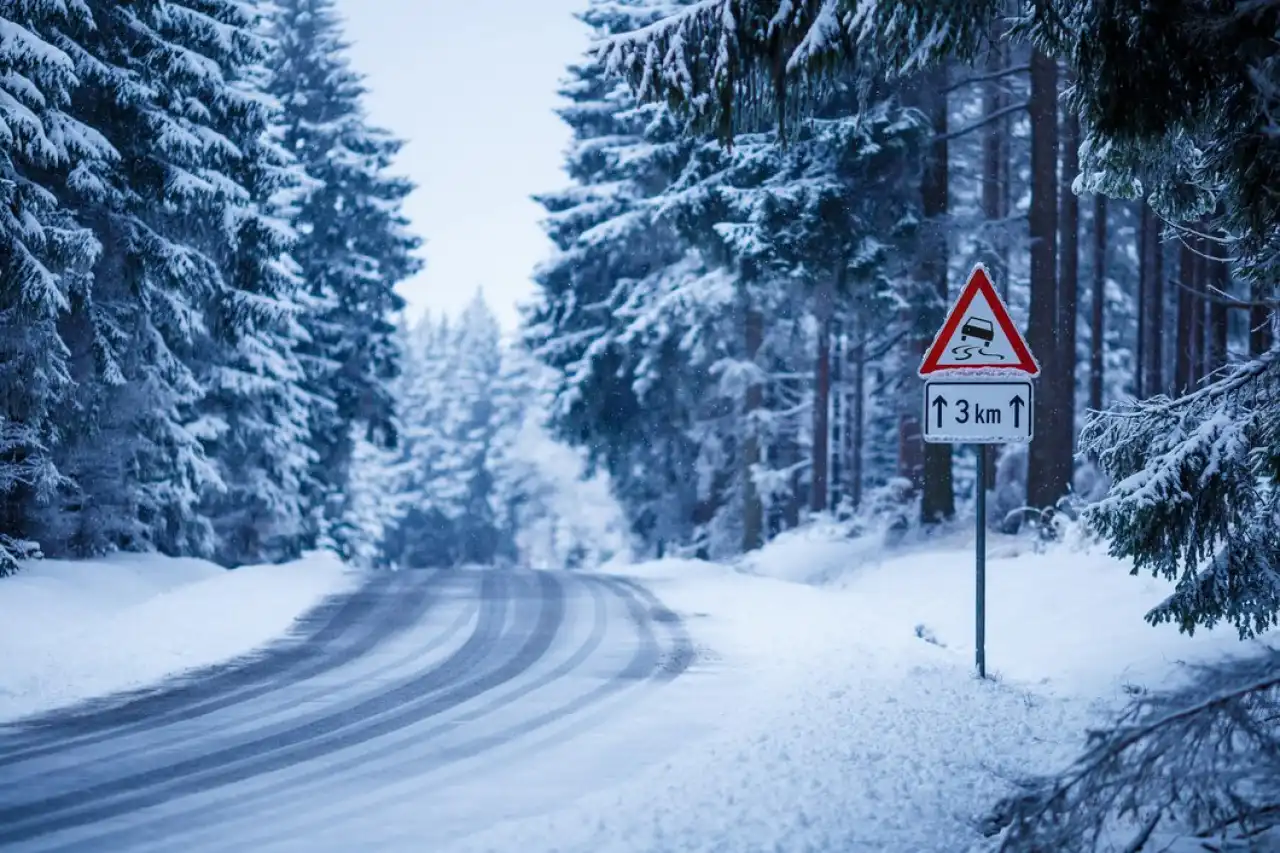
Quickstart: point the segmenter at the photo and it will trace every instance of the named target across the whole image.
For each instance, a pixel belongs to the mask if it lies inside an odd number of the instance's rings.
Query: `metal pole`
[[[987,455],[989,451],[987,444],[980,444],[978,450],[976,505],[976,662],[979,677],[985,679],[985,573],[986,527]]]

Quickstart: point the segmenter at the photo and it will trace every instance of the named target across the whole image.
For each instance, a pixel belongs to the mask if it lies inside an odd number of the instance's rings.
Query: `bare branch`
[[[996,80],[1016,74],[1030,71],[1030,64],[1005,68],[993,72],[966,78],[952,84],[943,90],[943,94],[949,94],[967,86]]]
[[[933,137],[934,141],[949,141],[968,134],[977,130],[1008,115],[1025,110],[1028,106],[1028,101],[1022,101],[997,110],[970,124],[955,131]]]
[[[1170,279],[1177,287],[1211,303],[1224,305],[1230,308],[1243,309],[1262,308],[1274,310],[1280,309],[1280,300],[1243,300],[1225,293],[1215,287],[1208,291],[1201,290],[1193,287],[1178,279]]]

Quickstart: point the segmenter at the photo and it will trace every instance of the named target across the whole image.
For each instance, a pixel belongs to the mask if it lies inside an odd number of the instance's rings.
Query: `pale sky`
[[[530,271],[552,251],[538,225],[543,211],[529,196],[568,183],[560,167],[570,132],[552,111],[558,103],[557,89],[567,65],[579,58],[588,45],[588,30],[571,15],[586,8],[586,0],[337,0],[346,22],[352,65],[366,77],[369,119],[407,141],[397,169],[419,185],[405,207],[416,232],[425,239],[426,270],[400,287],[414,318],[425,309],[457,313],[481,286],[504,327],[515,327],[517,303],[531,297]]]

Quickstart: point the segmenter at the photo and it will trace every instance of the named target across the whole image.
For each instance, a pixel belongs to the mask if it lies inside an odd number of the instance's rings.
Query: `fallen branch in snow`
[[[1142,851],[1159,830],[1224,841],[1265,834],[1280,827],[1280,649],[1268,648],[1260,654],[1193,669],[1189,683],[1173,690],[1140,694],[1132,700],[1113,728],[1091,732],[1085,753],[1061,774],[1023,783],[1023,791],[1000,802],[984,824],[989,835],[1005,832],[999,848],[1003,853],[1052,850],[1061,853],[1105,850]]]

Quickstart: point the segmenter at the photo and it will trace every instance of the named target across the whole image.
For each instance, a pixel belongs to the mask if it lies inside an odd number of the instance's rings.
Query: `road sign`
[[[1037,376],[1040,370],[1024,339],[1012,321],[1004,304],[995,290],[984,267],[980,263],[974,269],[921,363],[918,373],[922,378],[945,371],[1009,371],[1022,375]]]
[[[917,374],[925,379],[923,440],[930,443],[977,444],[976,524],[975,655],[979,678],[986,678],[985,639],[985,553],[987,470],[990,444],[1027,443],[1033,439],[1033,387],[1030,379],[1039,375],[1041,369],[994,288],[984,266],[977,264],[922,360]]]
[[[924,442],[983,444],[1023,443],[1032,441],[1033,384],[1029,379],[992,380],[934,379],[925,382],[925,425],[923,436]]]

